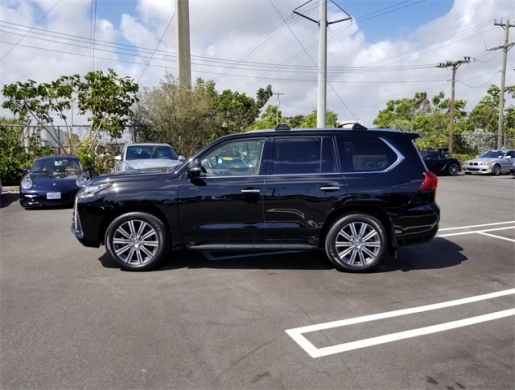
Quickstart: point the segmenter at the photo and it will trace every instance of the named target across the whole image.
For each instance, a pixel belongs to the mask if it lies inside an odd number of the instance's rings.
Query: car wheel
[[[379,220],[367,214],[349,214],[338,220],[329,230],[325,243],[326,254],[337,270],[341,271],[358,272],[368,271],[376,267],[386,255],[387,247],[387,237],[384,227]]]
[[[122,215],[115,219],[109,226],[106,232],[105,238],[106,250],[110,258],[124,270],[139,271],[147,270],[155,267],[167,256],[170,240],[169,235],[163,222],[153,215],[141,212],[131,212]]]
[[[501,171],[501,167],[497,164],[493,166],[492,171],[492,175],[497,176],[499,175]]]
[[[453,163],[449,165],[448,170],[448,174],[452,176],[454,176],[458,175],[460,169],[458,165],[459,164]]]

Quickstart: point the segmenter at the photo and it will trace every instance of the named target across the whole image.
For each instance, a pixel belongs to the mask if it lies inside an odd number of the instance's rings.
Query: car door
[[[264,214],[267,230],[267,234],[270,238],[303,239],[315,236],[322,226],[326,216],[335,205],[346,193],[346,186],[344,178],[338,170],[336,159],[336,152],[333,137],[329,136],[299,136],[293,137],[276,137],[269,149],[269,158],[265,183]]]
[[[194,241],[217,240],[236,240],[245,237],[258,237],[264,235],[263,202],[264,176],[262,172],[262,158],[265,148],[265,138],[251,138],[247,139],[227,141],[205,151],[198,159],[202,172],[201,176],[195,179],[190,179],[185,175],[179,191],[178,208],[181,232],[184,238]]]

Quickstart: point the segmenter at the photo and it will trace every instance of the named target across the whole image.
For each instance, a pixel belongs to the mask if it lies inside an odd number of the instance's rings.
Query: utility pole
[[[509,27],[515,27],[515,23],[510,23],[510,19],[505,21],[501,20],[499,21],[495,20],[494,25],[498,26],[502,26],[505,30],[505,41],[504,45],[494,48],[487,50],[494,50],[503,49],[503,63],[501,75],[500,99],[499,108],[499,114],[497,140],[497,148],[501,149],[503,145],[502,138],[504,122],[504,98],[505,80],[506,72],[507,52],[515,43],[508,44],[509,36]]]
[[[442,68],[452,67],[452,82],[450,114],[449,141],[449,153],[453,153],[453,138],[454,116],[455,94],[455,75],[456,71],[460,66],[461,64],[470,62],[470,57],[465,57],[461,60],[455,61],[448,61],[444,63],[440,63],[437,67]]]
[[[336,4],[337,3],[332,2],[349,17],[330,22],[327,21],[327,2],[330,0],[319,0],[319,20],[317,21],[298,12],[296,10],[306,4],[296,8],[293,12],[294,13],[318,24],[319,26],[319,47],[318,70],[318,86],[317,109],[317,128],[322,128],[326,127],[326,112],[327,78],[327,29],[328,25],[352,19],[349,14]]]
[[[277,96],[276,114],[276,125],[280,124],[279,123],[279,112],[280,100],[279,96],[282,95],[284,95],[284,93],[283,93],[275,92],[277,93],[272,93]]]
[[[191,86],[191,66],[190,43],[189,11],[189,0],[176,0],[177,25],[176,23],[177,43],[176,51],[177,53],[177,69],[179,85],[184,86]]]

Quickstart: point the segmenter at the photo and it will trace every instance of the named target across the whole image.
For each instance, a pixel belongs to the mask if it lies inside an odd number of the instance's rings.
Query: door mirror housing
[[[200,162],[197,160],[195,160],[190,162],[187,173],[189,179],[195,179],[200,178],[202,174],[202,170]]]

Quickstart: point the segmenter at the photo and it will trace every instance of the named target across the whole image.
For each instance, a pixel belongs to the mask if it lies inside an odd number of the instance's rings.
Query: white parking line
[[[460,227],[456,227],[450,228],[439,229],[439,231],[458,230],[474,228],[478,227],[493,226],[507,224],[515,224],[515,221],[508,221],[504,222],[490,223],[486,224],[472,225]]]
[[[515,289],[511,289],[493,293],[472,297],[412,308],[399,310],[354,318],[291,329],[284,331],[295,341],[313,358],[320,357],[366,347],[438,332],[502,318],[515,315],[515,309],[506,310],[470,318],[407,331],[360,340],[337,345],[323,348],[317,348],[303,336],[303,334],[322,330],[329,329],[383,319],[440,309],[515,294]]]
[[[501,236],[491,234],[483,232],[479,232],[479,234],[487,236],[494,238],[500,239],[508,241],[513,242],[515,243],[515,239],[513,239]]]
[[[437,235],[437,237],[449,237],[462,235],[473,234],[484,234],[488,232],[498,231],[505,230],[515,229],[515,224],[514,226],[502,227],[481,230],[452,233]],[[504,238],[508,240],[515,242],[515,240],[512,240],[508,238]]]

